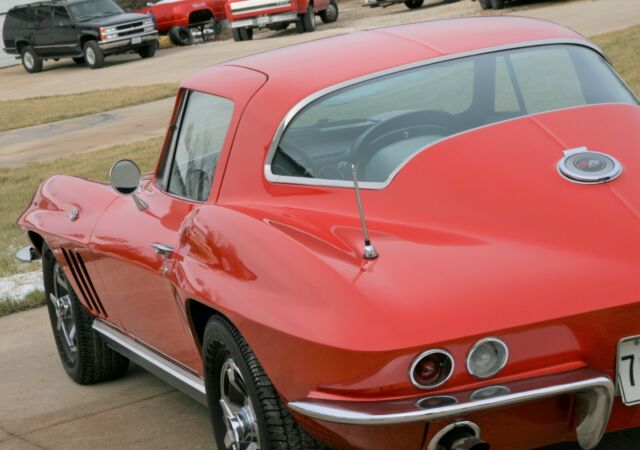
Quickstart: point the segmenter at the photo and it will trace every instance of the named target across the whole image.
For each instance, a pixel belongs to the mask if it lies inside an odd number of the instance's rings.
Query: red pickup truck
[[[291,23],[295,23],[298,33],[315,31],[315,16],[319,15],[324,23],[336,22],[339,14],[337,0],[230,0],[225,4],[226,16],[230,23],[234,41],[252,40],[254,29],[265,27],[274,30],[282,30],[287,28]]]
[[[158,31],[162,34],[168,34],[175,45],[190,45],[193,41],[192,28],[198,28],[200,33],[204,33],[206,28],[211,28],[217,33],[220,29],[220,22],[226,19],[224,4],[226,0],[162,0],[155,3],[148,3],[146,7],[136,12],[154,15]]]

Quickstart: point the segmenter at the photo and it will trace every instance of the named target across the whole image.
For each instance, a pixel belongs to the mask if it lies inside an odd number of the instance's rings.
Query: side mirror
[[[141,172],[136,163],[130,160],[124,159],[114,163],[109,172],[109,181],[113,189],[118,193],[125,196],[132,196],[138,209],[142,211],[148,208],[147,204],[140,198],[136,194],[141,182]]]
[[[114,163],[110,170],[109,177],[110,183],[114,190],[120,194],[129,196],[135,193],[139,186],[141,181],[141,172],[136,163],[130,160],[124,159]]]

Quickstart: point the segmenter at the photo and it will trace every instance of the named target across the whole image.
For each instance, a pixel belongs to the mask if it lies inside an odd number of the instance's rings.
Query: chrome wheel
[[[73,316],[73,309],[70,295],[68,282],[60,265],[56,263],[53,270],[53,293],[50,293],[49,299],[54,309],[57,320],[56,325],[56,331],[62,335],[70,357],[73,357],[77,351],[77,340],[76,325]]]
[[[33,55],[29,52],[28,51],[24,53],[23,58],[25,66],[29,69],[33,69],[35,63]]]
[[[96,60],[96,56],[95,52],[92,47],[87,47],[85,51],[85,59],[87,63],[91,66],[95,64]]]
[[[226,431],[224,438],[224,442],[226,450],[257,450],[261,449],[259,430],[256,413],[246,386],[239,369],[233,360],[229,358],[222,364],[220,375],[220,397],[219,401],[221,408]]]

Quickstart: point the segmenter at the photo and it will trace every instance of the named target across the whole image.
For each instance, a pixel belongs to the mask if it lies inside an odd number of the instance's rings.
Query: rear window
[[[332,92],[309,104],[296,115],[286,128],[271,161],[270,171],[281,181],[305,183],[305,179],[345,182],[352,181],[351,165],[356,165],[359,181],[381,183],[389,181],[397,169],[418,152],[449,136],[482,126],[535,113],[599,103],[622,103],[637,104],[636,98],[625,86],[602,57],[591,49],[574,45],[546,45],[477,55],[428,65],[375,78]]]
[[[11,10],[7,13],[7,17],[5,23],[5,28],[10,29],[25,28],[28,26],[28,22],[34,22],[34,14],[32,8],[22,7],[18,7]]]

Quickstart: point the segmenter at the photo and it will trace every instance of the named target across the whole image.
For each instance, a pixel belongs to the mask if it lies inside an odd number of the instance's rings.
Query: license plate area
[[[628,406],[640,404],[640,336],[633,336],[622,339],[618,344],[617,349],[616,379],[623,403]]]
[[[258,17],[257,18],[257,24],[260,25],[265,25],[269,23],[269,16],[260,16]]]
[[[131,39],[131,44],[138,44],[142,42],[142,38],[140,37],[135,37]]]

